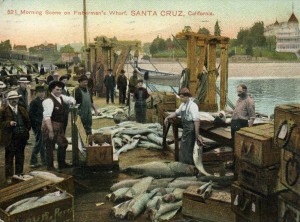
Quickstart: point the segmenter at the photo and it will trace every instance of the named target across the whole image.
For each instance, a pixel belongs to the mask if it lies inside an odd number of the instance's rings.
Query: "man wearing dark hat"
[[[190,92],[187,88],[182,88],[179,93],[180,99],[182,103],[178,109],[173,113],[172,113],[165,118],[164,123],[166,124],[168,123],[168,119],[173,118],[177,116],[181,116],[181,119],[183,127],[179,155],[179,161],[183,163],[190,164],[194,164],[193,157],[193,149],[196,141],[198,144],[202,144],[202,138],[199,133],[200,122],[200,118],[199,114],[198,105],[192,100]]]
[[[86,133],[87,135],[91,135],[92,134],[91,130],[92,122],[92,112],[91,108],[93,108],[95,112],[95,115],[99,115],[96,108],[93,103],[93,100],[89,93],[88,86],[88,79],[86,75],[82,75],[78,80],[79,84],[79,86],[75,88],[74,92],[74,96],[77,104],[80,104],[78,108],[78,114],[80,117]]]
[[[1,71],[0,74],[0,79],[1,81],[5,81],[7,76],[8,76],[8,74],[6,70],[6,67],[3,66]]]
[[[88,89],[91,96],[92,98],[93,95],[94,83],[91,72],[86,72],[85,76],[86,75],[88,79]]]
[[[49,85],[48,89],[50,93],[49,97],[43,101],[42,105],[44,110],[43,115],[42,129],[44,142],[46,145],[46,152],[47,170],[55,170],[54,165],[53,151],[56,143],[58,145],[57,156],[58,165],[59,169],[65,168],[71,166],[65,162],[66,151],[68,144],[66,137],[65,139],[64,128],[65,112],[64,103],[71,104],[75,104],[75,99],[61,94],[64,84],[59,81],[53,80]]]
[[[133,96],[135,100],[135,113],[136,121],[140,123],[145,123],[146,121],[146,115],[147,107],[146,100],[149,96],[148,92],[146,91],[148,90],[143,87],[143,80],[141,79],[138,80],[137,88],[134,93]]]
[[[116,85],[115,77],[112,73],[112,69],[108,69],[108,73],[105,77],[104,80],[104,84],[106,87],[106,101],[108,105],[109,101],[109,98],[111,98],[111,101],[114,105],[114,89]]]
[[[134,92],[136,89],[138,82],[137,70],[134,70],[133,73],[134,74],[130,77],[129,82],[129,91],[130,93],[134,93]]]
[[[33,131],[35,135],[35,144],[33,148],[31,157],[30,162],[30,166],[34,168],[40,166],[40,165],[37,157],[40,152],[41,161],[43,165],[46,165],[45,149],[45,145],[43,142],[43,137],[41,128],[42,124],[43,116],[43,107],[42,102],[44,101],[45,95],[45,87],[41,85],[37,85],[35,88],[36,98],[30,102],[29,115]]]
[[[122,69],[117,79],[117,87],[119,91],[119,104],[125,104],[126,95],[127,83],[127,79],[125,75],[124,76],[125,72],[123,69]]]
[[[70,96],[70,94],[67,88],[67,86],[66,86],[69,79],[70,78],[66,75],[64,75],[59,78],[59,81],[64,83],[64,86],[62,90],[62,95],[69,96]],[[68,104],[64,104],[65,106],[65,115],[64,128],[64,132],[66,132],[66,130],[68,123],[69,110],[69,106]]]
[[[11,179],[14,174],[19,175],[23,173],[24,157],[24,151],[27,141],[29,138],[29,131],[31,127],[29,116],[27,110],[23,107],[18,105],[18,101],[20,97],[16,91],[10,91],[7,96],[8,105],[4,107],[0,110],[0,126],[2,135],[1,138],[6,138],[1,140],[2,145],[4,145],[5,149],[5,176],[8,183],[11,183]],[[14,167],[14,158],[15,160],[15,170]]]
[[[27,84],[31,82],[29,81],[28,81],[26,77],[20,77],[19,81],[18,79],[19,87],[17,91],[20,96],[21,94],[20,100],[19,98],[19,103],[18,105],[22,106],[28,110],[29,108],[28,103],[28,99]]]

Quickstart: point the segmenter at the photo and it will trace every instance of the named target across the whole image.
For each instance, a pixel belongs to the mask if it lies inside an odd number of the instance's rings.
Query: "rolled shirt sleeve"
[[[52,100],[53,99],[48,98],[46,99],[42,102],[44,112],[43,110],[43,118],[46,120],[51,118],[54,106],[54,104]]]

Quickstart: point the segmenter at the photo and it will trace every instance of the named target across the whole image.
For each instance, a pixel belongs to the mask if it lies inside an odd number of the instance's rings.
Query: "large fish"
[[[29,172],[29,175],[36,177],[37,177],[50,181],[54,183],[58,183],[64,180],[64,178],[56,176],[55,174],[49,172],[43,171],[33,171]]]
[[[156,188],[166,188],[170,182],[174,180],[174,178],[164,178],[160,179],[154,179],[148,189],[148,191],[150,191]]]
[[[201,186],[206,183],[204,182],[198,181],[194,181],[178,180],[177,179],[173,181],[174,182],[169,183],[168,187],[171,188],[178,188],[185,189],[189,187],[190,186]]]
[[[186,189],[176,188],[172,193],[166,194],[162,197],[162,200],[165,202],[175,202],[179,200],[182,200],[183,194],[183,193],[185,190]]]
[[[111,216],[121,219],[123,219],[127,216],[128,210],[128,208],[129,204],[134,200],[130,200],[126,201],[115,206],[111,209]]]
[[[135,199],[135,200],[134,204],[131,206],[128,212],[128,219],[132,220],[137,216],[143,211],[145,210],[147,203],[156,193],[155,190],[154,192],[146,193],[147,192],[142,193],[133,199]]]
[[[158,210],[154,209],[153,209],[149,212],[150,214],[150,219],[153,221],[155,221],[159,219],[159,217],[171,211],[174,211],[180,209],[182,205],[182,201],[177,201],[179,202],[171,203],[167,203],[161,204],[160,208]]]
[[[133,186],[133,185],[140,181],[140,179],[125,179],[127,180],[123,180],[115,184],[114,183],[110,189],[110,190],[114,192],[115,191],[121,188],[126,188],[124,187],[129,188]]]
[[[123,147],[118,150],[117,150],[115,154],[118,156],[119,154],[123,152],[127,152],[127,151],[135,148],[135,146],[136,148],[139,141],[139,139],[135,139],[129,144],[127,144],[123,146]]]
[[[208,173],[204,168],[202,159],[203,153],[203,146],[198,146],[197,142],[196,141],[194,146],[193,153],[193,158],[195,166],[199,171],[199,173],[200,173],[206,176],[210,176],[212,175]]]
[[[145,134],[152,133],[156,133],[158,132],[152,129],[136,128],[132,128],[130,129],[125,129],[121,131],[120,132],[120,133],[130,135]]]
[[[124,172],[130,173],[134,173],[146,176],[152,176],[156,178],[174,177],[183,176],[193,176],[197,173],[194,166],[185,164],[178,162],[163,162],[153,161],[155,162],[150,162],[145,164],[141,164],[124,168],[121,170]]]
[[[125,194],[127,193],[130,188],[126,187],[122,188],[121,188],[117,190],[112,193],[109,199],[111,200],[109,201],[115,202],[125,198]]]
[[[147,136],[148,139],[153,142],[157,144],[162,145],[163,143],[163,138],[158,136],[154,133],[149,133]]]
[[[5,210],[7,213],[10,213],[17,208],[21,206],[25,203],[26,204],[30,204],[30,203],[35,201],[39,198],[37,197],[28,197],[30,198],[21,199],[21,200],[14,203],[7,207]]]
[[[141,179],[141,180],[132,186],[128,191],[125,196],[127,198],[133,198],[133,197],[138,195],[146,191],[150,185],[153,179],[153,177],[148,177]]]

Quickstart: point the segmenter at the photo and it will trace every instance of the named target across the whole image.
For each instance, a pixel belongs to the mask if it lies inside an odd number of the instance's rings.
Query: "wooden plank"
[[[10,186],[1,190],[0,191],[0,203],[4,202],[19,196],[38,190],[51,184],[53,184],[53,182],[44,179],[38,178],[33,178],[33,179],[21,182]]]
[[[227,83],[228,77],[228,44],[221,44],[221,63],[220,82],[220,110],[226,110],[226,106],[227,100],[226,102],[227,88],[228,81]]]

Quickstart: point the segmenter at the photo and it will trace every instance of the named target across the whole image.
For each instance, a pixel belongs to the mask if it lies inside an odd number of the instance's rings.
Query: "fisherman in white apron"
[[[190,164],[194,164],[193,157],[193,149],[196,141],[200,145],[203,143],[202,138],[199,133],[200,121],[198,107],[196,103],[192,101],[190,91],[186,88],[182,88],[179,93],[180,99],[182,103],[178,109],[173,113],[172,113],[165,118],[164,123],[167,124],[169,118],[173,118],[177,116],[181,116],[181,118],[183,129],[180,146],[179,157],[179,161],[183,163]]]

